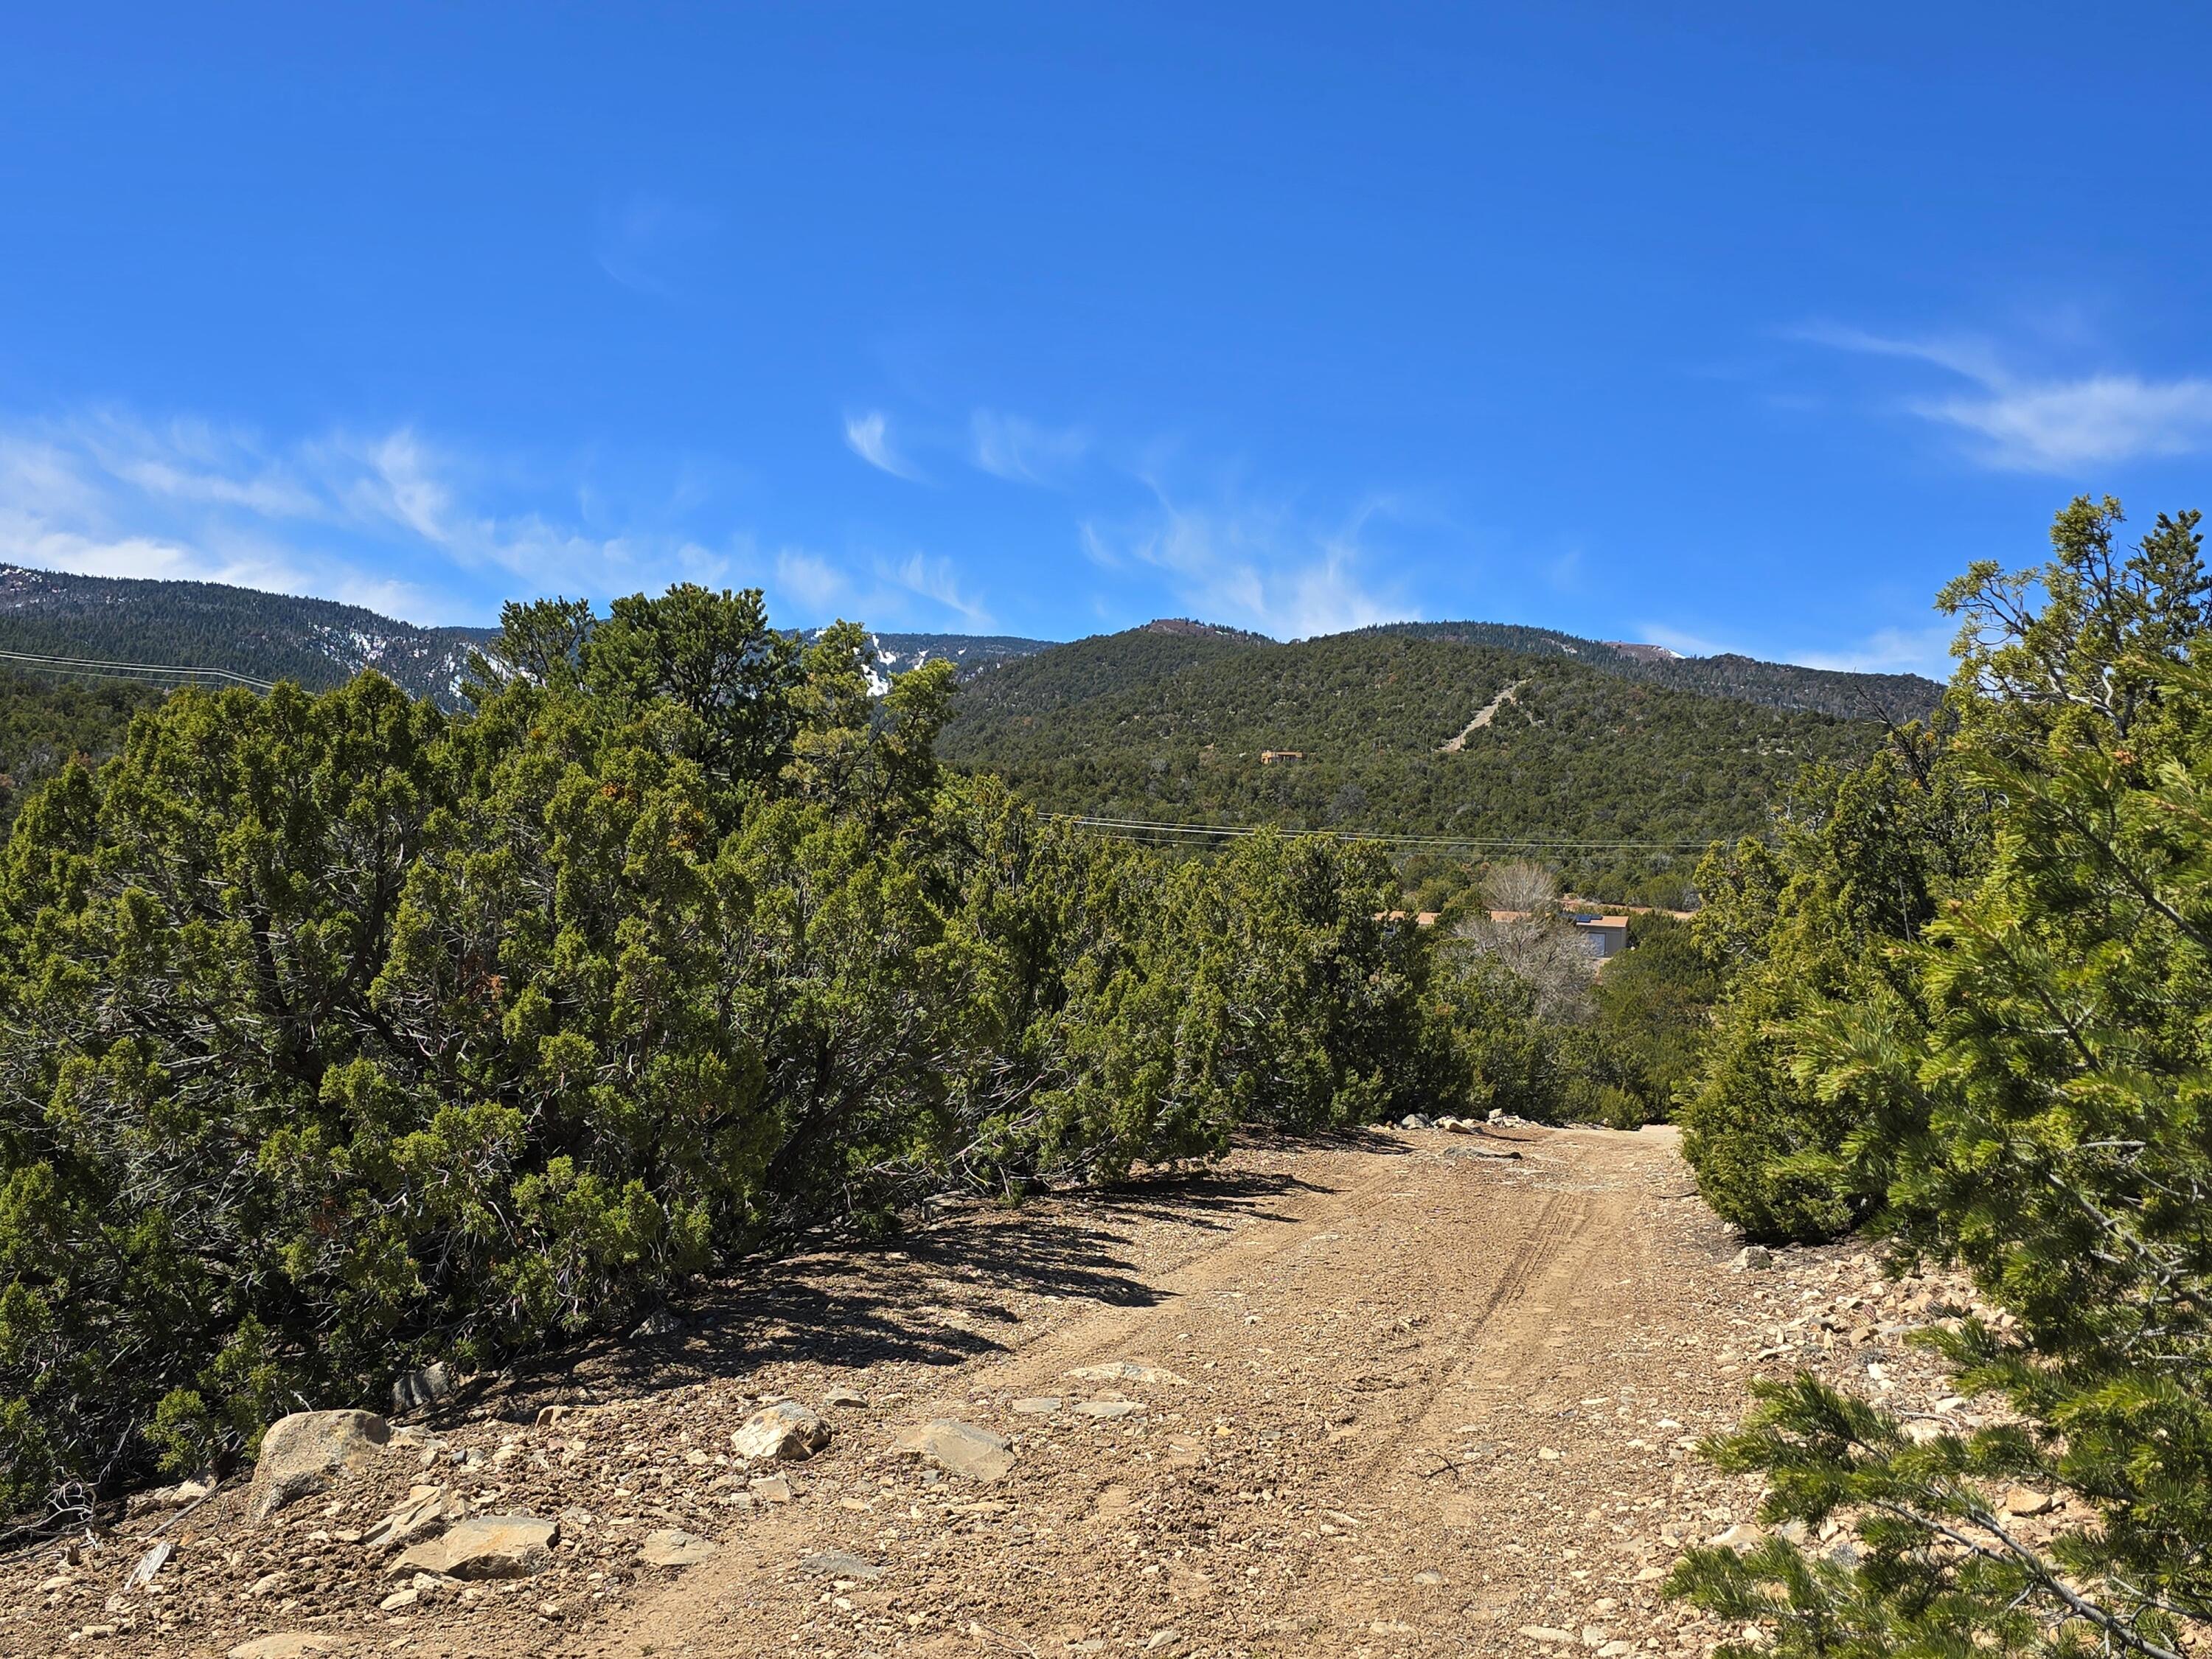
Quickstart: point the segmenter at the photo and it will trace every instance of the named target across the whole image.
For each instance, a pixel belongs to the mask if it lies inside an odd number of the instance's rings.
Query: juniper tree
[[[2130,554],[2115,548],[2118,504],[2078,501],[2057,519],[2051,562],[2022,576],[1979,565],[1945,592],[1945,605],[1963,618],[1956,765],[1996,805],[1988,870],[1885,961],[1902,987],[1810,1010],[1790,1031],[1795,1084],[1851,1117],[1838,1151],[1856,1189],[1875,1194],[1900,1255],[1957,1262],[2008,1319],[1931,1333],[1965,1392],[1990,1399],[2000,1422],[1969,1433],[1918,1431],[1808,1378],[1765,1387],[1745,1428],[1711,1448],[1723,1467],[1765,1475],[1767,1520],[1850,1521],[1865,1548],[1856,1566],[1808,1561],[1779,1538],[1741,1559],[1721,1550],[1691,1551],[1674,1587],[1731,1618],[1759,1621],[1782,1655],[2178,1652],[2185,1627],[2212,1619],[2212,678],[2196,514],[2161,519]],[[2047,1545],[2031,1542],[1993,1496],[2013,1480],[2063,1490],[2067,1519]]]

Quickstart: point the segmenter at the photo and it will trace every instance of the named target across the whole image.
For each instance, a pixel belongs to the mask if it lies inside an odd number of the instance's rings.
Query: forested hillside
[[[55,684],[0,670],[0,827],[11,821],[23,796],[78,755],[96,762],[115,752],[135,712],[158,703],[162,694],[156,687],[124,683]]]
[[[989,670],[965,684],[941,753],[961,768],[1000,773],[1048,809],[1167,821],[1247,823],[1550,844],[1576,884],[1626,889],[1716,838],[1759,830],[1780,791],[1808,762],[1854,762],[1879,741],[1881,725],[1675,689],[1558,650],[1538,653],[1407,629],[1375,629],[1281,646],[1224,635],[1137,630],[1075,642]],[[1486,724],[1468,729],[1494,702]]]
[[[450,702],[470,652],[493,636],[493,629],[418,627],[353,605],[208,583],[106,579],[0,565],[0,650],[225,671],[266,680],[290,679],[312,690],[339,685],[365,667],[374,667],[409,692]]]

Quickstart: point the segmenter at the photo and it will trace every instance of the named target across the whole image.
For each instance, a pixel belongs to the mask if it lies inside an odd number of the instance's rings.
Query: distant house
[[[1259,757],[1263,766],[1288,762],[1301,761],[1305,758],[1304,751],[1281,750],[1263,750]]]
[[[1626,915],[1606,915],[1592,918],[1577,918],[1574,925],[1592,956],[1601,961],[1608,959],[1620,953],[1627,947],[1629,919]]]

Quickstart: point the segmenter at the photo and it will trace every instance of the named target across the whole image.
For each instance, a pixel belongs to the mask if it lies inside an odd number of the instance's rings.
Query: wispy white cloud
[[[1948,623],[1939,623],[1919,629],[1887,627],[1839,646],[1798,647],[1765,642],[1728,643],[1662,623],[1641,623],[1632,637],[1672,649],[1685,656],[1703,657],[1735,653],[1762,660],[1852,672],[1917,673],[1942,681],[1950,673],[1949,647],[1956,630]]]
[[[924,475],[895,449],[890,438],[888,416],[881,410],[872,410],[845,416],[844,433],[848,446],[866,462],[887,474],[911,482],[925,482]]]
[[[533,507],[512,511],[493,506],[485,468],[466,453],[404,427],[372,434],[342,431],[276,445],[247,430],[191,421],[154,422],[110,410],[47,422],[0,422],[0,561],[104,575],[207,580],[342,599],[422,623],[485,613],[496,597],[557,591],[599,596],[682,577],[704,581],[758,578],[768,562],[741,536],[723,549],[659,529],[586,529]],[[472,604],[459,595],[489,587],[488,598]]]
[[[984,603],[977,597],[963,592],[956,568],[948,558],[932,558],[915,551],[901,561],[878,563],[878,575],[907,592],[925,598],[974,629],[989,629],[994,620]]]
[[[1807,666],[1861,672],[1912,672],[1939,680],[1948,679],[1954,666],[1949,652],[1957,630],[1954,624],[1943,623],[1920,629],[1884,628],[1855,644],[1836,650],[1810,650],[1794,659]]]
[[[776,597],[789,599],[811,617],[825,617],[851,593],[851,583],[846,574],[819,556],[795,549],[781,550],[774,560],[774,586]]]
[[[1091,441],[1079,429],[1047,428],[1021,416],[978,409],[971,417],[971,457],[975,466],[986,472],[1007,480],[1047,485],[1058,483],[1086,454]]]
[[[1236,501],[1206,507],[1179,503],[1155,483],[1156,510],[1120,527],[1088,520],[1080,527],[1084,548],[1094,561],[1112,570],[1142,566],[1164,574],[1176,601],[1205,620],[1247,627],[1282,638],[1305,638],[1419,615],[1392,588],[1374,586],[1365,569],[1371,559],[1361,538],[1376,508],[1365,507],[1339,525],[1316,525],[1284,506]]]
[[[702,252],[720,228],[720,216],[708,209],[652,195],[637,194],[601,206],[596,222],[592,252],[602,270],[615,282],[636,292],[659,298],[672,298],[686,284]]]
[[[1982,464],[2002,470],[2064,473],[2091,465],[2212,452],[2212,379],[2185,377],[2160,380],[2123,373],[2101,373],[2069,378],[2027,375],[2015,372],[1987,343],[1966,338],[1902,339],[1848,328],[1820,326],[1799,331],[1800,337],[1835,349],[1925,363],[1968,383],[1971,389],[1910,399],[1905,405],[1913,414],[1967,434],[1969,453]]]

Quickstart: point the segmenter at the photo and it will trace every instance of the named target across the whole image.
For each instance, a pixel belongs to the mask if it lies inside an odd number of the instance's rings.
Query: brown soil
[[[235,1491],[169,1524],[180,1546],[147,1592],[119,1589],[160,1516],[127,1523],[58,1568],[52,1548],[0,1564],[0,1652],[218,1653],[264,1632],[327,1633],[349,1654],[639,1656],[1146,1653],[1160,1656],[1702,1651],[1723,1633],[1658,1593],[1680,1547],[1752,1516],[1757,1486],[1713,1473],[1688,1446],[1741,1416],[1750,1377],[1809,1364],[1894,1403],[1933,1404],[1941,1381],[1899,1338],[1936,1300],[1931,1286],[1881,1285],[1858,1250],[1788,1252],[1770,1272],[1731,1271],[1737,1242],[1694,1196],[1673,1133],[1520,1129],[1478,1137],[1392,1132],[1323,1148],[1244,1147],[1219,1170],[1118,1194],[944,1218],[892,1253],[830,1252],[782,1264],[688,1312],[681,1336],[611,1346],[481,1387],[374,1468],[253,1528]],[[562,1517],[552,1567],[512,1583],[428,1585],[414,1607],[378,1610],[396,1587],[355,1540],[420,1481],[447,1480],[485,1512]],[[820,1404],[840,1384],[866,1395],[867,1407],[823,1407],[836,1434],[827,1451],[788,1470],[789,1502],[753,1490],[728,1436],[765,1397]],[[1010,1439],[1012,1471],[980,1486],[892,1451],[900,1430],[946,1417]],[[715,1542],[708,1559],[678,1570],[638,1565],[639,1542],[672,1526]],[[1182,1382],[1082,1382],[1072,1370],[1118,1360],[1165,1368]],[[1144,1409],[1097,1420],[1073,1407],[1118,1394]],[[540,1427],[541,1406],[590,1404]],[[1042,1396],[1062,1402],[1048,1415],[1013,1409]]]

